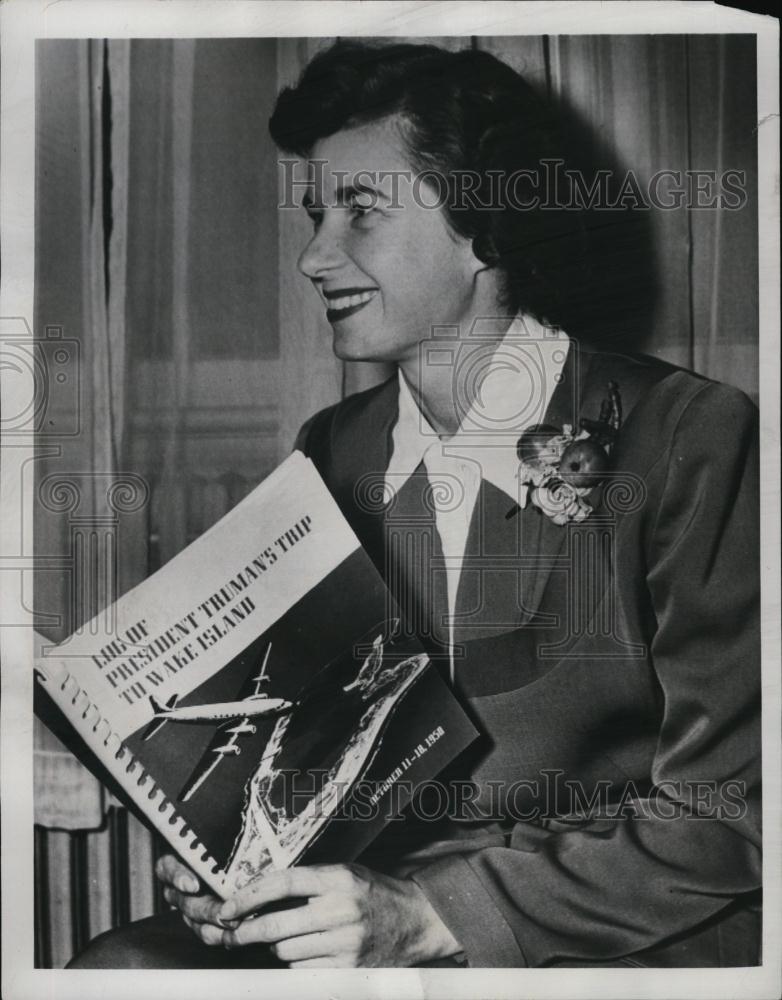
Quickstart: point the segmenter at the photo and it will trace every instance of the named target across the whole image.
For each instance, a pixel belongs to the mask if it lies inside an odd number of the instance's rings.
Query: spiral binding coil
[[[153,777],[124,745],[98,707],[63,664],[50,661],[45,668],[36,663],[37,673],[54,700],[85,741],[146,817],[205,883],[220,895],[224,892],[226,884],[225,874],[173,803],[159,786]]]

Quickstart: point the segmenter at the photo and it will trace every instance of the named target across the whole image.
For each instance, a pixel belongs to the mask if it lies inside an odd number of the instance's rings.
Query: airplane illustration
[[[280,715],[293,709],[293,703],[281,698],[271,698],[260,690],[262,685],[269,682],[267,668],[271,647],[269,643],[259,674],[253,680],[255,685],[251,694],[242,699],[226,702],[176,707],[177,695],[173,696],[163,707],[152,695],[150,699],[156,714],[142,738],[147,741],[167,722],[221,722],[211,742],[199,764],[178,795],[179,801],[188,801],[196,792],[225,757],[240,755],[239,737],[253,735],[257,732],[257,726],[250,720],[261,716]]]
[[[266,672],[271,647],[269,643],[260,674],[254,678],[255,690],[245,698],[232,701],[176,707],[179,695],[173,695],[164,706],[153,695],[149,698],[154,711],[154,717],[143,736],[143,740],[148,740],[153,736],[168,722],[218,722],[241,719],[237,726],[224,731],[234,737],[247,733],[253,733],[257,730],[249,720],[254,717],[277,714],[290,710],[294,703],[281,698],[271,698],[264,692],[260,691],[261,685],[270,681]]]

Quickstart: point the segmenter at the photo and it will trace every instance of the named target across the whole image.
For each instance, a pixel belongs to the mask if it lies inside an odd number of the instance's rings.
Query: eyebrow
[[[372,186],[359,183],[341,185],[337,186],[335,205],[342,206],[354,195],[366,194],[390,203],[390,198],[379,189]],[[311,189],[306,189],[302,199],[302,204],[305,209],[313,207],[320,208],[324,207],[323,202],[316,202]]]

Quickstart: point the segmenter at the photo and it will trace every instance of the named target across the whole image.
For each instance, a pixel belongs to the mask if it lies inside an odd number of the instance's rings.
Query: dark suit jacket
[[[755,408],[741,392],[649,358],[572,348],[544,421],[557,426],[596,416],[610,378],[618,383],[625,413],[606,484],[594,492],[595,511],[583,524],[559,527],[531,506],[519,512],[505,494],[484,481],[473,516],[458,599],[456,689],[483,735],[448,773],[449,780],[466,779],[453,819],[390,823],[367,862],[416,880],[462,945],[471,966],[613,965],[745,965],[759,962],[760,802],[757,437]],[[398,566],[394,507],[367,501],[387,467],[397,409],[397,383],[392,380],[317,414],[303,427],[298,444],[313,460],[360,539],[393,587],[436,570],[439,550],[433,534],[433,563]],[[416,623],[435,662],[443,654],[440,608],[435,595]]]

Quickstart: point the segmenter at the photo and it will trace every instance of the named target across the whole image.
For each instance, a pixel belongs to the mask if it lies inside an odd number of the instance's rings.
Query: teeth
[[[370,301],[376,293],[374,290],[330,300],[327,307],[331,310],[338,311],[353,307]]]

